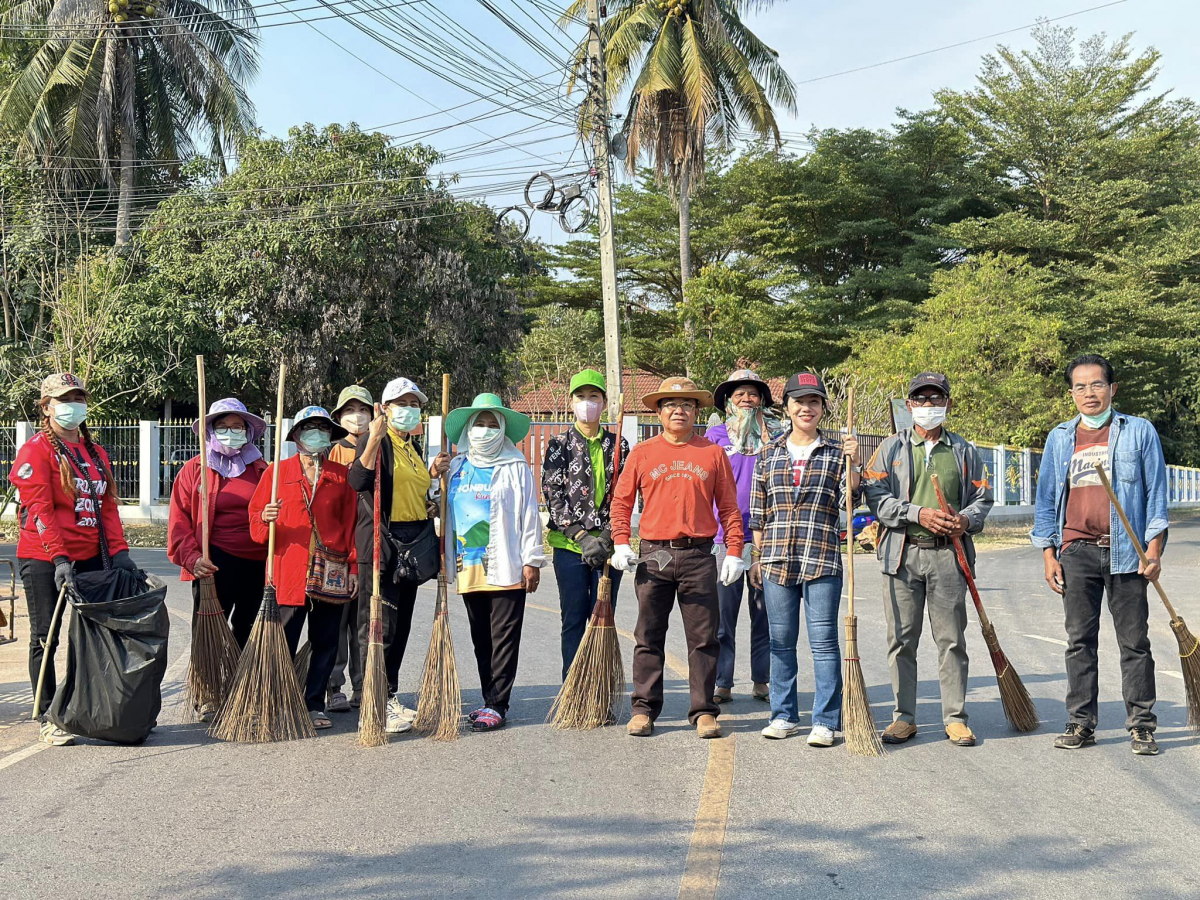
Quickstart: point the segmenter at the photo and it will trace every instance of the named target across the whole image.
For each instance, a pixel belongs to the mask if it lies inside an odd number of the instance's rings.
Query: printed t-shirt
[[[477,468],[467,460],[450,481],[449,488],[454,528],[454,548],[456,563],[458,593],[504,590],[512,586],[497,586],[487,584],[487,548],[490,541],[490,525],[492,482],[495,472],[495,467]]]
[[[792,463],[793,475],[793,486],[800,486],[808,463],[816,449],[823,445],[819,437],[815,441],[807,445],[799,446],[789,441],[785,442]]]
[[[431,477],[427,468],[410,441],[399,436],[389,428],[388,434],[393,450],[393,486],[390,513],[390,522],[412,522],[425,520],[428,516],[425,499],[431,485]]]
[[[1095,469],[1097,463],[1107,466],[1110,425],[1106,425],[1100,429],[1092,430],[1077,426],[1075,450],[1070,460],[1067,482],[1067,506],[1062,538],[1063,547],[1078,539],[1094,540],[1110,534],[1110,501]]]

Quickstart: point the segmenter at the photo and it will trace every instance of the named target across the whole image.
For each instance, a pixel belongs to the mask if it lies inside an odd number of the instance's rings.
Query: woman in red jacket
[[[265,421],[249,412],[240,401],[230,398],[214,402],[203,420],[202,453],[186,462],[173,483],[168,528],[168,558],[182,569],[181,580],[192,582],[193,617],[200,606],[199,578],[212,576],[223,612],[229,620],[239,648],[245,646],[261,603],[265,572],[266,548],[251,537],[248,506],[267,466],[256,444],[265,431]],[[209,557],[202,554],[200,491],[200,471],[205,473],[208,489]],[[199,434],[199,420],[191,428]]]
[[[298,447],[298,455],[280,462],[277,501],[270,503],[273,475],[270,465],[258,485],[249,507],[251,537],[266,545],[271,521],[276,523],[273,575],[284,628],[291,653],[295,656],[302,628],[307,618],[312,657],[303,693],[315,729],[332,727],[325,710],[326,688],[336,657],[341,604],[310,596],[308,588],[312,549],[318,542],[333,554],[345,555],[349,567],[343,604],[357,593],[357,570],[355,540],[358,495],[348,484],[346,467],[326,459],[331,444],[347,434],[322,407],[308,406],[296,414],[294,426],[286,437]]]
[[[48,375],[42,384],[39,406],[43,429],[19,449],[8,478],[18,489],[20,502],[17,556],[31,623],[28,672],[35,691],[45,651],[50,654],[42,697],[52,697],[57,687],[53,659],[57,641],[44,648],[60,589],[74,583],[75,573],[102,569],[102,534],[114,567],[137,570],[129,556],[117,505],[119,501],[107,452],[92,441],[84,421],[87,413],[87,393],[83,382],[71,373]],[[57,746],[74,743],[74,737],[48,722],[43,722],[39,740]]]

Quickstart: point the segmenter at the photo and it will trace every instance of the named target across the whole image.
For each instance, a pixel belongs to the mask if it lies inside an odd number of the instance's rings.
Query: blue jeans
[[[553,554],[553,563],[560,599],[561,623],[562,676],[564,680],[577,652],[596,601],[599,582],[604,568],[594,569],[582,560],[581,554],[555,547]],[[622,573],[618,570],[609,568],[612,585],[611,597],[614,609]]]
[[[752,682],[764,685],[769,680],[770,660],[770,638],[766,612],[761,591],[749,585],[747,576],[743,576],[730,585],[717,584],[720,610],[720,624],[718,633],[719,651],[716,685],[721,688],[731,689],[734,684],[735,649],[736,631],[744,590],[748,593],[747,603],[750,621],[750,665]]]
[[[801,604],[805,609],[805,618],[814,666],[813,724],[840,730],[843,685],[839,641],[839,615],[842,580],[841,574],[814,579],[795,586],[783,586],[764,578],[764,596],[770,631],[770,696],[773,718],[799,723],[797,692],[797,647]]]

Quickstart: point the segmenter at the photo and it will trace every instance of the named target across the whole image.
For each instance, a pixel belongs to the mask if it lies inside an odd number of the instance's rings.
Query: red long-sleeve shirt
[[[199,486],[201,458],[197,455],[187,462],[176,477],[172,487],[168,525],[168,558],[182,569],[180,578],[184,581],[193,580],[192,569],[201,555],[200,495]],[[253,560],[266,559],[266,549],[249,535],[248,496],[241,510],[242,530],[231,538],[222,534],[217,505],[223,489],[230,481],[206,466],[204,470],[208,479],[208,496],[210,535],[210,544],[241,558]],[[253,479],[256,487],[268,465],[260,458],[249,465],[242,477]]]
[[[305,507],[304,492],[310,489],[298,455],[281,461],[278,498],[282,505],[277,522],[274,564],[274,579],[279,605],[300,607],[305,601],[312,525]],[[323,463],[312,501],[312,511],[321,540],[331,550],[348,554],[352,572],[358,572],[355,539],[358,495],[347,483],[347,467],[327,460]],[[268,543],[269,527],[261,518],[262,509],[270,502],[274,466],[267,466],[249,505],[251,536],[262,545]]]
[[[704,438],[695,435],[686,445],[675,445],[658,435],[636,445],[630,453],[613,495],[611,510],[612,535],[615,544],[629,544],[631,532],[631,516],[637,494],[641,492],[643,504],[639,532],[642,539],[665,541],[684,537],[714,538],[719,525],[714,512],[714,502],[725,533],[725,543],[730,554],[740,556],[744,546],[744,533],[732,467],[723,449]]]
[[[20,504],[17,557],[49,561],[61,555],[73,561],[91,560],[100,553],[99,531],[92,498],[88,488],[89,480],[101,503],[101,514],[110,556],[128,548],[118,510],[119,499],[106,474],[97,472],[84,443],[63,443],[68,452],[68,464],[75,479],[77,497],[71,497],[63,488],[60,475],[59,455],[45,433],[39,432],[20,448],[9,474],[9,481],[18,488]],[[108,454],[97,444],[92,445],[105,471],[112,472]],[[84,470],[80,469],[71,451],[83,460]]]

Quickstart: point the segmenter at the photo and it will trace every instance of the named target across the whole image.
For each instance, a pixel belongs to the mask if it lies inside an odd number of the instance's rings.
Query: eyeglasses
[[[671,411],[675,410],[694,411],[698,408],[695,401],[685,400],[675,401],[677,400],[667,400],[660,403],[660,408]]]
[[[235,426],[216,426],[214,429],[214,433],[220,435],[241,435],[245,434],[246,430],[244,426],[233,425]]]
[[[1096,381],[1089,384],[1076,384],[1069,389],[1069,393],[1076,396],[1082,396],[1089,393],[1100,394],[1107,390],[1109,386],[1108,382],[1100,381]]]
[[[949,399],[943,394],[939,393],[934,395],[924,394],[909,397],[910,402],[917,406],[933,406],[938,407],[945,406]]]

